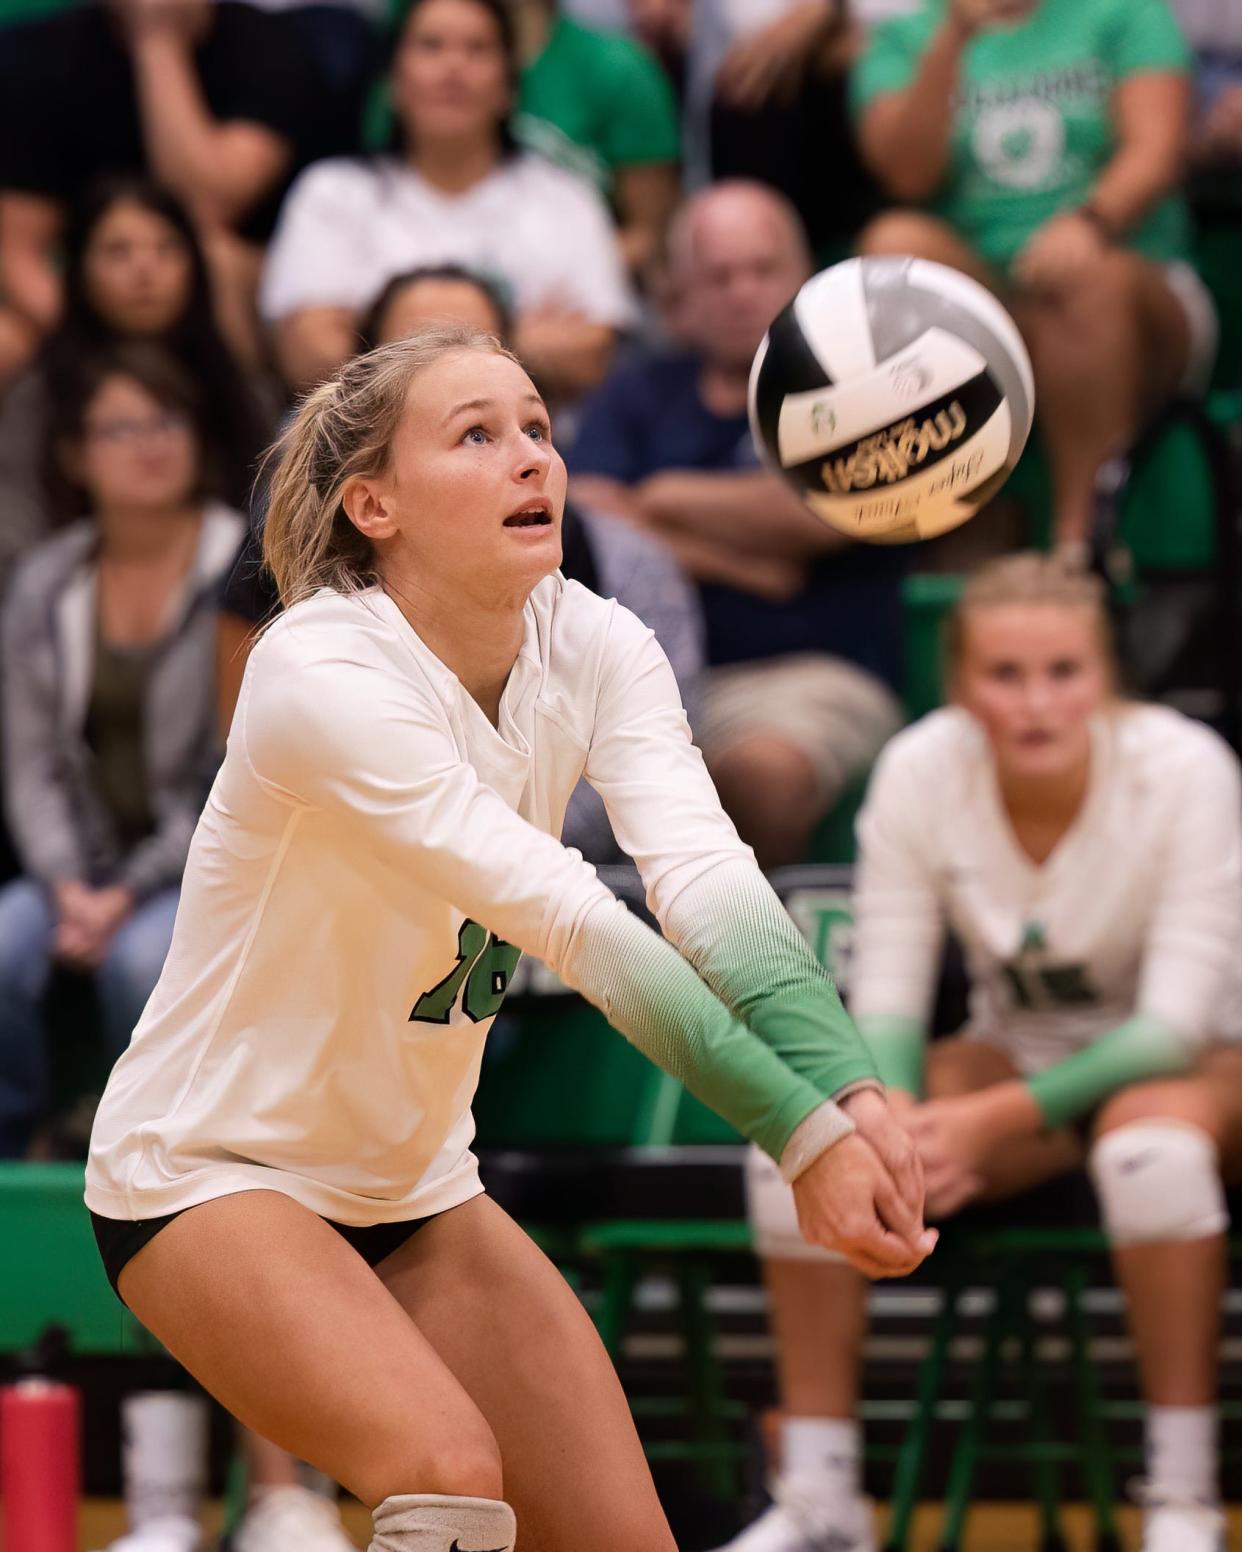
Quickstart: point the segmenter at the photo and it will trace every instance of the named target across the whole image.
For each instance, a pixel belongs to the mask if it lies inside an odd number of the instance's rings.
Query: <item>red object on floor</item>
[[[77,1552],[77,1510],[80,1487],[80,1396],[73,1387],[33,1377],[0,1390],[0,1500],[4,1508],[3,1552]]]

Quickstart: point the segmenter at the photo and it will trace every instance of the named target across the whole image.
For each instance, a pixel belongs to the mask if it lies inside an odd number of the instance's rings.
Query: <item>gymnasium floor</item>
[[[965,1552],[1035,1552],[1037,1528],[1034,1511],[1022,1505],[980,1504],[974,1512]],[[120,1504],[107,1500],[90,1500],[84,1505],[80,1521],[81,1535],[80,1552],[96,1552],[125,1529]],[[1087,1511],[1071,1506],[1065,1516],[1069,1552],[1090,1552],[1093,1547]],[[920,1513],[911,1552],[936,1552],[939,1509],[930,1505]],[[369,1517],[359,1506],[349,1505],[346,1512],[346,1520],[360,1547],[365,1546],[370,1526]],[[1138,1545],[1138,1511],[1123,1509],[1121,1514],[1128,1551]],[[1242,1552],[1242,1505],[1231,1510],[1229,1552]],[[213,1508],[204,1520],[210,1530],[219,1524],[219,1509]]]

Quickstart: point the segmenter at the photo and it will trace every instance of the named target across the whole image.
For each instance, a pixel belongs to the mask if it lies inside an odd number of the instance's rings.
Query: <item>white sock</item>
[[[122,1465],[128,1524],[132,1530],[170,1516],[196,1520],[205,1488],[207,1433],[207,1409],[201,1396],[170,1392],[130,1394],[122,1403]]]
[[[1199,1407],[1149,1407],[1146,1417],[1146,1460],[1147,1490],[1155,1500],[1215,1503],[1219,1497],[1218,1474],[1218,1411],[1214,1405]]]
[[[785,1416],[781,1424],[781,1476],[788,1478],[820,1483],[839,1494],[857,1494],[860,1489],[861,1432],[857,1420]]]
[[[390,1496],[373,1511],[374,1537],[367,1552],[465,1552],[512,1552],[516,1533],[516,1521],[512,1509],[504,1501],[461,1496],[421,1494]]]

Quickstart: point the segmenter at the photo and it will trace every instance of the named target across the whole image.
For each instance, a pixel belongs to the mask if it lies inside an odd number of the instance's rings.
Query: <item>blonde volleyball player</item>
[[[693,746],[667,662],[637,619],[557,574],[565,477],[539,396],[517,361],[488,336],[456,327],[428,331],[353,361],[307,399],[280,444],[264,544],[287,610],[252,651],[222,767],[193,844],[167,967],[98,1110],[85,1192],[105,1263],[122,1299],[201,1383],[244,1423],[335,1477],[374,1510],[373,1552],[510,1552],[518,1533],[527,1552],[669,1552],[673,1545],[615,1376],[577,1299],[518,1227],[480,1192],[469,1113],[484,1038],[521,949],[539,955],[604,1010],[615,1025],[769,1152],[793,1187],[807,1238],[842,1250],[867,1273],[904,1273],[928,1251],[918,1157],[875,1086],[872,1063],[823,975],[724,816]],[[637,861],[668,942],[634,919],[554,835],[581,773],[602,793],[620,840]]]
[[[1217,1504],[1215,1373],[1227,1221],[1221,1176],[1242,1181],[1242,1050],[1219,1043],[1237,1032],[1236,969],[1242,938],[1242,792],[1236,758],[1212,732],[1174,712],[1117,698],[1104,604],[1094,580],[1066,574],[1049,558],[1027,554],[993,563],[970,584],[950,630],[953,705],[898,735],[879,760],[862,815],[850,1005],[924,1162],[930,1214],[944,1217],[978,1197],[1000,1198],[1086,1163],[1091,1170],[1127,1305],[1148,1409],[1144,1552],[1221,1552],[1224,1523]],[[784,1418],[779,1502],[732,1544],[730,1552],[860,1552],[875,1545],[858,1482],[857,1380],[865,1317],[865,1284],[853,1273],[801,1245],[784,1184],[756,1166],[750,1195],[773,1305]],[[959,1038],[924,1044],[946,922],[964,946],[971,986],[970,1021]]]

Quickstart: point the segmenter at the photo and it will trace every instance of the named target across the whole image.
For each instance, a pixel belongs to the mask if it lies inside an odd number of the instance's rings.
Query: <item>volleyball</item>
[[[755,357],[748,386],[751,429],[763,460],[784,475],[816,517],[851,537],[878,543],[901,543],[934,537],[965,522],[995,495],[1018,461],[1032,426],[1035,392],[1029,356],[1012,317],[994,296],[974,280],[938,263],[899,257],[854,258],[813,276],[773,322]]]

